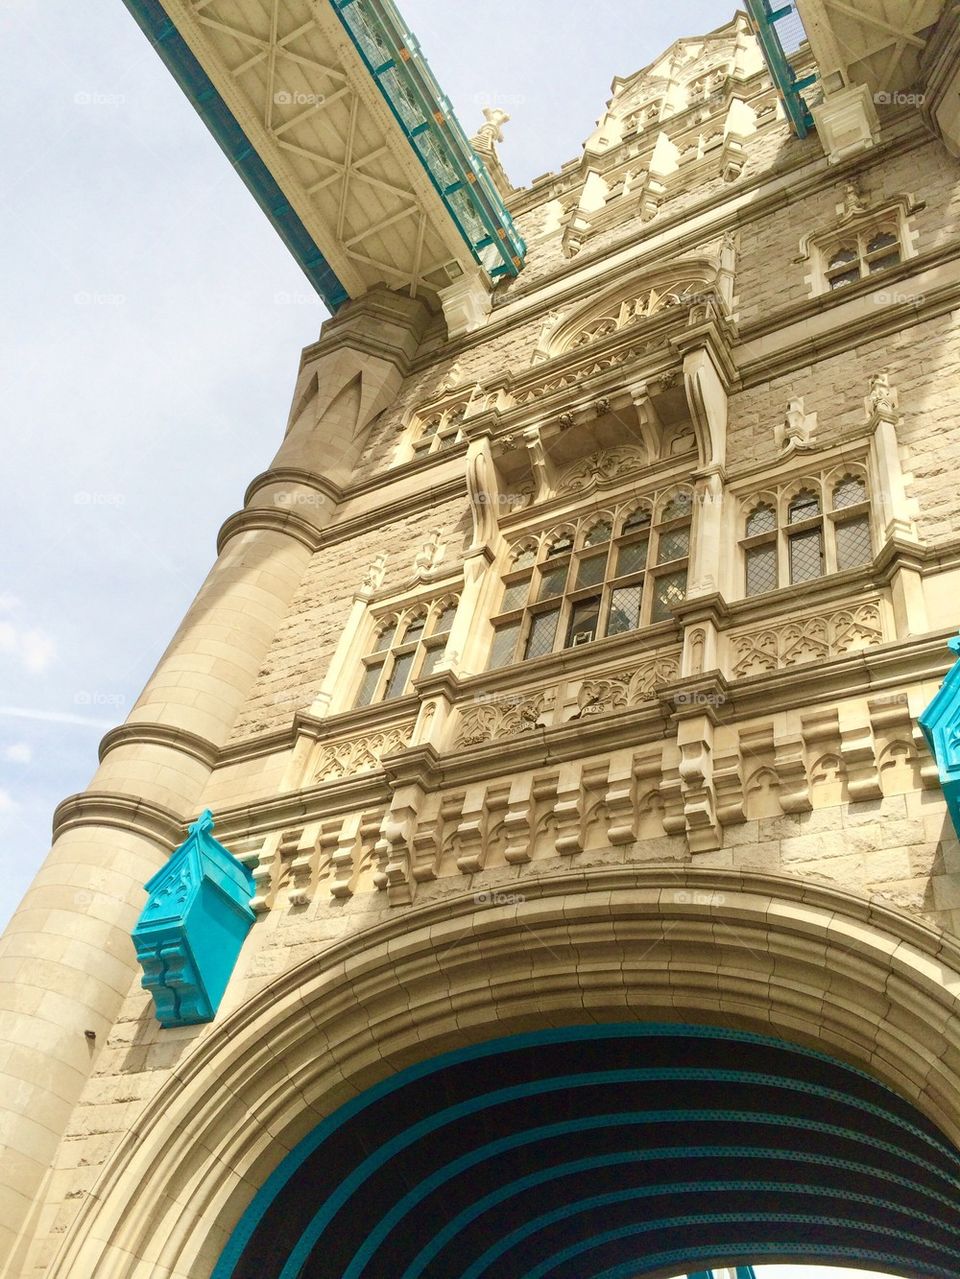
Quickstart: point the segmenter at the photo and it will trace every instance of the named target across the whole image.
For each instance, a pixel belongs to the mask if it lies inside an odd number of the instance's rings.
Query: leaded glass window
[[[864,476],[851,470],[824,487],[829,499],[826,511],[819,493],[811,485],[789,493],[778,520],[776,498],[758,500],[745,514],[741,544],[744,560],[745,595],[752,596],[776,589],[784,583],[795,584],[813,580],[830,573],[857,568],[870,563],[873,557],[869,496]]]
[[[444,653],[456,611],[456,601],[449,598],[416,611],[383,621],[378,627],[365,658],[355,705],[360,707],[401,697],[413,691],[414,680],[433,672]]]
[[[525,542],[518,547],[504,576],[500,601],[493,621],[494,636],[489,665],[494,668],[614,636],[672,616],[672,606],[685,596],[692,510],[692,500],[685,492],[666,504],[654,524],[649,506],[640,504],[614,521],[605,517],[543,538],[538,551]]]
[[[902,259],[902,250],[899,230],[895,224],[885,222],[878,227],[876,223],[856,233],[848,232],[841,241],[834,241],[824,252],[824,277],[830,291],[836,290],[875,273],[898,265]]]
[[[414,456],[421,457],[450,448],[462,439],[460,427],[466,412],[466,406],[460,405],[431,415],[422,425],[413,446]]]

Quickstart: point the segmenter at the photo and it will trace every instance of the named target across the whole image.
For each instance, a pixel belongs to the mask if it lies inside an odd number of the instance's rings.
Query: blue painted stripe
[[[542,1229],[593,1209],[666,1194],[676,1195],[743,1190],[770,1191],[797,1194],[820,1195],[820,1186],[803,1186],[788,1182],[758,1182],[749,1180],[670,1183],[660,1186],[622,1189],[568,1203],[528,1221],[493,1244],[463,1274],[461,1279],[481,1279],[502,1256]],[[879,1199],[848,1190],[843,1197],[847,1200],[882,1207],[894,1212],[901,1210],[901,1206],[889,1200]],[[887,1227],[861,1226],[863,1230],[879,1229],[896,1237],[916,1241],[919,1237]],[[912,1214],[918,1218],[936,1226],[938,1220],[925,1214]],[[943,1250],[960,1259],[960,1251],[953,1249]],[[649,1223],[650,1228],[660,1228],[665,1222]],[[767,1214],[764,1219],[780,1219],[779,1214]],[[791,1214],[784,1214],[784,1219],[789,1219]],[[589,1240],[585,1247],[594,1246]]]
[[[349,295],[238,122],[197,59],[158,0],[122,0],[157,52],[327,307],[334,313],[347,299]]]
[[[705,1224],[739,1223],[743,1218],[733,1213],[705,1213],[684,1215],[651,1222],[634,1223],[608,1231],[571,1245],[539,1263],[523,1275],[521,1279],[543,1279],[559,1266],[605,1244],[664,1229]],[[808,1214],[753,1213],[750,1222],[805,1224],[843,1229],[863,1230],[863,1224],[847,1218],[824,1217]],[[921,1236],[905,1233],[901,1234],[888,1227],[876,1225],[871,1227],[874,1232],[888,1235],[926,1247],[929,1242]],[[624,1271],[624,1277],[636,1271],[636,1264],[633,1271]],[[644,1269],[649,1269],[649,1263],[644,1258]],[[741,1244],[736,1251],[743,1251]]]
[[[429,1058],[381,1081],[339,1108],[324,1120],[287,1155],[267,1179],[237,1225],[214,1271],[212,1279],[228,1279],[274,1199],[301,1166],[329,1136],[365,1109],[411,1083],[463,1062],[478,1061],[506,1053],[523,1051],[535,1046],[620,1038],[644,1039],[666,1035],[677,1038],[710,1039],[775,1048],[795,1056],[824,1063],[878,1087],[878,1081],[866,1072],[813,1049],[751,1032],[706,1026],[647,1022],[637,1023],[575,1025],[497,1038]],[[884,1143],[871,1143],[898,1156],[901,1152]],[[842,1130],[824,1125],[822,1130],[842,1135]],[[612,1116],[611,1123],[621,1122],[620,1116]]]
[[[427,1265],[464,1229],[489,1209],[549,1181],[620,1164],[627,1165],[676,1158],[688,1159],[703,1158],[768,1159],[772,1155],[769,1147],[700,1146],[696,1147],[670,1147],[651,1150],[630,1150],[571,1161],[535,1172],[506,1184],[465,1208],[442,1229],[408,1266],[400,1279],[419,1279]],[[875,1178],[908,1189],[922,1197],[936,1199],[949,1209],[955,1209],[955,1200],[932,1191],[909,1179],[853,1160],[826,1157],[818,1153],[780,1149],[775,1152],[777,1160],[835,1168],[857,1175]],[[426,1181],[440,1185],[464,1171],[460,1160],[451,1163]],[[419,1186],[403,1200],[405,1214],[437,1187],[431,1184],[424,1194]],[[935,1219],[928,1218],[936,1224],[943,1224]]]
[[[519,1100],[528,1096],[605,1082],[604,1076],[631,1072],[596,1072],[591,1076],[563,1076],[512,1087],[472,1098],[431,1116],[410,1127],[376,1150],[343,1181],[317,1212],[292,1251],[279,1279],[296,1279],[300,1269],[334,1216],[379,1168],[396,1154],[440,1127],[456,1122],[502,1101]],[[898,1147],[838,1126],[805,1118],[725,1110],[653,1110],[600,1116],[606,1123],[595,1124],[595,1118],[548,1126],[539,1129],[540,1135],[561,1136],[590,1127],[670,1122],[768,1123],[788,1128],[794,1127],[857,1140],[920,1166],[958,1187],[960,1182],[918,1157],[908,1155]],[[528,1144],[526,1132],[506,1143]]]

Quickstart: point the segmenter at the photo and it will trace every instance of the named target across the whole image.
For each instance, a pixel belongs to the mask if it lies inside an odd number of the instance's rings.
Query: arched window
[[[364,669],[355,705],[362,708],[375,702],[392,700],[412,691],[413,680],[432,673],[443,654],[456,611],[456,599],[447,599],[398,619],[388,619],[378,628],[369,652],[363,660]]]
[[[812,489],[802,489],[791,499],[788,509],[788,522],[790,529],[787,539],[788,550],[789,580],[792,584],[814,579],[824,574],[824,555],[823,528],[820,498]]]
[[[776,510],[770,503],[760,502],[749,514],[746,519],[744,548],[746,579],[746,593],[749,597],[778,587],[777,519]]]
[[[879,226],[875,223],[857,233],[846,233],[842,240],[834,242],[823,250],[824,276],[829,290],[835,290],[874,273],[897,266],[902,258],[902,249],[899,231],[895,224],[885,222]]]
[[[745,595],[753,596],[788,583],[793,584],[812,580],[831,573],[860,567],[871,562],[873,556],[869,497],[865,477],[850,471],[824,487],[829,494],[829,509],[825,512],[819,493],[810,486],[791,493],[787,504],[784,523],[780,526],[774,504],[763,498],[749,509],[744,522],[744,533],[741,544],[744,560]]]
[[[666,505],[655,524],[646,505],[635,508],[615,525],[606,519],[597,520],[575,535],[565,529],[552,539],[546,539],[536,558],[515,556],[505,576],[494,626],[494,636],[489,665],[493,668],[535,658],[670,618],[672,605],[685,597],[692,507],[689,495],[681,494]]]
[[[833,529],[837,567],[839,571],[860,566],[872,560],[872,549],[868,500],[865,480],[860,476],[847,473],[838,480],[832,489],[832,504],[833,512],[831,518]]]
[[[432,415],[423,425],[413,445],[414,457],[420,457],[452,447],[461,440],[460,426],[466,414],[466,406],[460,405]]]

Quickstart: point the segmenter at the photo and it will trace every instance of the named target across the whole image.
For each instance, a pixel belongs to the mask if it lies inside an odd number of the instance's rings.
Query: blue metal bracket
[[[188,838],[172,853],[168,863],[144,886],[150,898],[132,934],[143,975],[140,984],[153,995],[157,1018],[164,1027],[191,1025],[212,1020],[225,991],[244,940],[256,918],[249,904],[255,890],[252,872],[212,836],[214,821],[208,809],[189,828]]]
[[[794,12],[794,4],[786,3],[774,10],[770,0],[745,0],[746,8],[766,62],[786,113],[798,137],[805,138],[814,126],[812,115],[800,91],[809,87],[818,80],[816,74],[798,78],[785,54],[776,23]]]
[[[918,721],[928,745],[937,763],[940,782],[955,831],[960,839],[960,661],[958,659],[947,673],[937,693],[919,717]],[[960,635],[949,639],[946,646],[960,659]]]
[[[335,312],[348,298],[347,292],[262,160],[231,111],[171,20],[159,0],[122,0],[290,251],[308,279],[330,311]]]
[[[518,274],[524,263],[526,246],[488,173],[457,120],[452,105],[438,85],[415,37],[406,27],[392,0],[330,0],[344,27],[477,262],[493,277]]]

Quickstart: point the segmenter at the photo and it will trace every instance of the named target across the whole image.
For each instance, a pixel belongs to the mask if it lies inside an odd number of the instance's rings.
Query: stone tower
[[[955,64],[956,24],[937,10],[904,47],[933,87],[925,109],[899,89],[883,101],[835,59],[811,128],[796,129],[746,14],[614,81],[610,100],[576,160],[515,190],[497,153],[506,116],[492,106],[471,145],[451,120],[412,38],[383,0],[304,0],[270,16],[245,0],[208,5],[127,2],[227,148],[249,139],[240,170],[335,311],[301,360],[279,452],[222,530],[216,563],[126,723],[106,735],[92,785],[57,808],[54,846],[0,945],[0,1274],[58,1279],[533,1276],[743,1274],[764,1258],[856,1263],[942,1279],[960,1271],[956,1190],[960,1176],[960,846],[950,818],[957,716],[950,652],[960,583],[958,165],[939,94]],[[794,65],[808,72],[830,36],[821,20]],[[308,119],[297,111],[305,83],[327,105]]]

